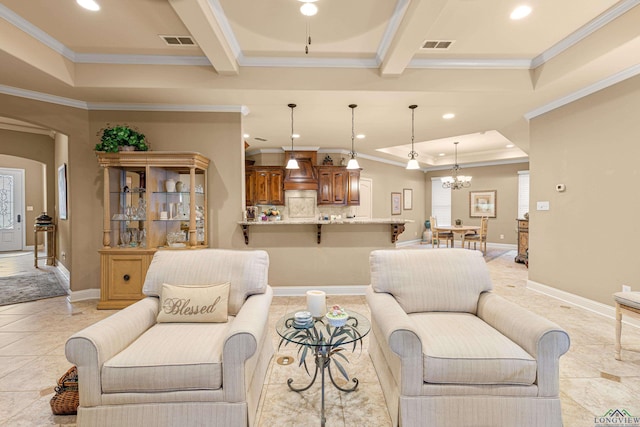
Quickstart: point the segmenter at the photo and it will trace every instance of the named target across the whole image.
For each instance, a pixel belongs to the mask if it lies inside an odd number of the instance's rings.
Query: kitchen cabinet
[[[246,206],[250,206],[254,205],[256,197],[256,174],[252,167],[245,170],[245,190]]]
[[[302,151],[296,151],[298,152],[288,153],[285,156],[286,160],[292,157],[296,159],[298,163],[299,169],[285,169],[284,182],[284,190],[318,190],[318,181],[317,172],[315,167],[317,156],[316,152]]]
[[[343,166],[317,166],[318,176],[318,205],[359,205],[359,182],[360,170],[348,170]]]
[[[282,167],[270,166],[260,166],[251,168],[255,175],[255,184],[252,189],[247,186],[247,193],[253,191],[254,196],[251,205],[284,205],[284,190],[283,186],[284,170]],[[247,202],[249,200],[247,195]]]
[[[103,170],[103,223],[102,248],[99,252],[101,265],[101,291],[98,309],[118,309],[123,308],[143,298],[142,289],[147,270],[156,251],[166,249],[195,249],[208,247],[206,178],[209,160],[200,154],[191,152],[134,152],[109,153],[97,152],[98,162]]]

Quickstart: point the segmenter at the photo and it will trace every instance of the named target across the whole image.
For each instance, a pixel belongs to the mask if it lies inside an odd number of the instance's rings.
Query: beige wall
[[[370,282],[369,267],[369,255],[372,250],[396,247],[391,242],[391,229],[389,225],[326,225],[322,227],[322,240],[320,244],[316,243],[316,225],[286,225],[284,226],[250,226],[250,242],[248,247],[268,250],[270,257],[270,283],[275,286],[322,286],[345,285],[366,285]],[[399,237],[399,243],[421,238],[425,218],[424,173],[420,171],[408,171],[402,167],[359,158],[359,163],[362,169],[360,177],[372,179],[372,216],[376,218],[391,218],[391,192],[402,192],[405,187],[413,190],[413,209],[404,211],[393,218],[402,218],[415,221],[406,225],[406,230]],[[283,165],[284,155],[265,154],[261,156],[252,156],[260,165]],[[329,153],[335,165],[339,164],[340,154]],[[328,154],[321,152],[318,156],[319,162]],[[327,211],[331,208],[321,208],[321,211]]]
[[[452,222],[456,219],[461,219],[464,225],[480,225],[480,218],[471,218],[469,214],[469,195],[471,191],[496,190],[496,218],[490,218],[488,226],[488,243],[517,244],[517,224],[516,220],[518,199],[518,171],[527,170],[529,167],[528,163],[518,163],[505,165],[480,167],[464,167],[462,171],[463,175],[472,175],[471,187],[459,190],[452,190]],[[431,178],[451,175],[449,170],[429,172],[426,177],[426,211],[431,213]],[[504,239],[499,238],[503,235]]]
[[[56,252],[57,261],[63,265],[68,271],[70,267],[69,261],[72,255],[72,247],[70,239],[71,230],[70,226],[71,222],[71,207],[69,195],[74,188],[73,171],[68,167],[69,151],[68,137],[61,133],[56,133],[55,138],[55,153],[54,157],[55,169],[54,168],[55,180],[54,190],[55,196],[55,216],[57,219],[57,227],[58,231],[57,236]],[[59,207],[58,172],[58,168],[67,163],[67,219],[63,220],[60,217]]]
[[[33,246],[35,243],[33,230],[33,226],[36,217],[46,210],[45,206],[44,191],[44,175],[45,165],[40,162],[19,157],[0,154],[0,168],[24,169],[24,193],[25,195],[24,206],[33,206],[33,211],[27,211],[25,207],[24,217],[22,221],[25,234],[25,239],[24,246]],[[40,243],[44,240],[41,236]]]
[[[640,172],[638,161],[640,157],[640,121],[637,116],[640,109],[640,77],[635,77],[531,120],[531,191],[529,271],[530,280],[611,305],[613,292],[620,291],[622,284],[630,285],[634,291],[640,291],[640,265],[637,261],[637,243],[640,233],[637,217],[640,210],[640,200],[636,186]],[[533,207],[537,201],[550,201],[550,211],[536,211]],[[555,184],[566,184],[566,192],[556,193]]]

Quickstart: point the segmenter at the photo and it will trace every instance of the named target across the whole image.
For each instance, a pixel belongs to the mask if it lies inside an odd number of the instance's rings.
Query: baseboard
[[[422,239],[415,239],[411,240],[398,242],[394,245],[397,247],[402,247],[407,246],[420,244],[422,241]]]
[[[492,248],[498,249],[513,250],[517,250],[517,244],[499,243],[487,242],[487,247]]]
[[[87,289],[85,290],[75,291],[71,291],[69,296],[67,298],[69,302],[75,302],[88,300],[99,299],[100,297],[100,289]]]
[[[58,262],[56,262],[56,267],[59,273],[64,277],[66,282],[65,284],[68,288],[70,280],[70,273],[68,269],[65,266]]]
[[[328,295],[364,295],[367,285],[354,285],[350,286],[285,286],[273,287],[274,296],[306,296],[306,292],[310,290],[319,290],[324,292]]]
[[[615,307],[604,304],[564,291],[551,287],[528,279],[527,284],[527,288],[540,293],[557,299],[589,311],[615,320]],[[628,316],[623,316],[623,323],[640,328],[640,319],[632,318]]]

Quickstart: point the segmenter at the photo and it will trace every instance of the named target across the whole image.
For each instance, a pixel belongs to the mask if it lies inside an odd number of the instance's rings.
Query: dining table
[[[446,226],[442,225],[442,226],[438,225],[435,229],[436,232],[453,232],[455,236],[455,234],[461,234],[461,240],[462,248],[464,248],[465,236],[468,233],[472,232],[476,232],[480,230],[480,226],[460,225],[452,225]],[[455,245],[455,237],[451,246],[454,247]]]

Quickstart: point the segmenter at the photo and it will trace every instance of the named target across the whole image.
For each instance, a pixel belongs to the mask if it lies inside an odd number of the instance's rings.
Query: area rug
[[[26,274],[0,278],[0,306],[25,302],[65,295],[67,295],[66,291],[59,282],[54,273],[42,273],[38,274]]]

